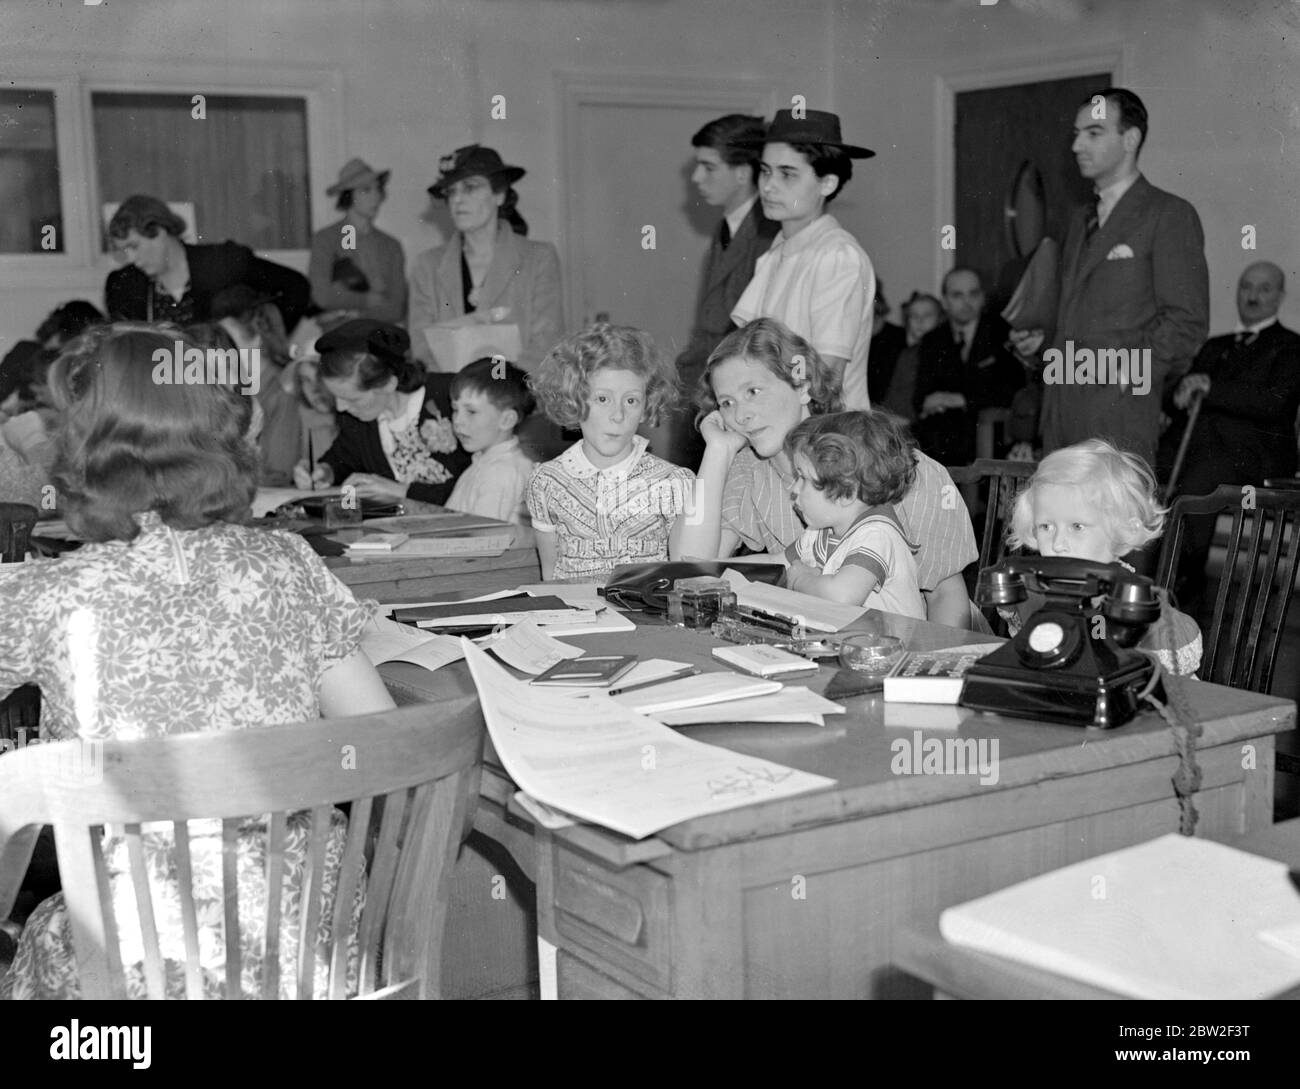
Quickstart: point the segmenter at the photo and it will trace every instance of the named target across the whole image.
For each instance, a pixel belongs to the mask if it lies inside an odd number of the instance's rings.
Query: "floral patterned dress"
[[[326,670],[355,651],[373,608],[357,602],[302,540],[294,535],[221,523],[195,530],[173,531],[152,514],[137,516],[142,530],[134,541],[91,544],[58,560],[0,566],[0,697],[27,681],[43,690],[42,734],[48,738],[137,739],[204,730],[247,729],[309,720],[319,716],[318,685]],[[43,902],[27,921],[10,974],[0,985],[0,995],[17,998],[79,998],[70,927],[61,893]],[[221,821],[189,822],[204,985],[212,997],[222,991],[225,965],[221,871]],[[254,815],[241,827],[237,858],[244,994],[255,997],[261,976],[264,929],[266,819]],[[184,997],[184,951],[176,870],[170,826],[145,827],[145,853],[170,997]],[[109,828],[104,843],[114,902],[131,997],[145,997],[141,939],[133,921],[136,914],[124,840]],[[311,819],[303,811],[289,818],[282,908],[281,957],[282,997],[295,979],[299,904]],[[336,811],[328,840],[326,890],[318,941],[326,941],[347,819]],[[322,994],[327,968],[318,956],[315,993]],[[353,924],[364,895],[359,889]]]

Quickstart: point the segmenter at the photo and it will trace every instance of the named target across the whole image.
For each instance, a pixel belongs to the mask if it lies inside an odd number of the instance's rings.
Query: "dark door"
[[[1042,178],[1045,197],[1045,234],[1063,243],[1067,212],[1072,205],[1086,201],[1091,184],[1082,179],[1070,150],[1074,119],[1080,104],[1090,95],[1111,85],[1111,75],[1101,74],[957,93],[955,104],[955,214],[957,263],[977,269],[984,278],[990,310],[1000,310],[1016,284],[1027,258],[1014,253],[1008,234],[1004,209],[1021,164],[1027,160],[1035,164]]]

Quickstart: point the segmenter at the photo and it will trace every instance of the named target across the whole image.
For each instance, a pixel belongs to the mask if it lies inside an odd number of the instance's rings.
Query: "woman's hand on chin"
[[[377,499],[405,499],[409,485],[373,474],[353,473],[343,483],[343,488],[352,487],[360,498]]]
[[[707,446],[718,446],[727,450],[734,456],[748,445],[748,438],[740,432],[728,429],[719,411],[715,410],[705,415],[700,424],[700,432]]]

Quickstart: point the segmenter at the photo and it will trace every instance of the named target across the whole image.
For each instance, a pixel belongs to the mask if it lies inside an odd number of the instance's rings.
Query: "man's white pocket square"
[[[1135,256],[1131,247],[1127,244],[1121,243],[1110,250],[1107,255],[1106,260],[1130,259]]]

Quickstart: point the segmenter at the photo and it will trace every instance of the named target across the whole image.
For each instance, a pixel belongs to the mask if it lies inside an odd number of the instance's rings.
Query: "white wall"
[[[560,143],[556,72],[760,77],[772,80],[784,96],[803,92],[814,106],[829,95],[827,0],[785,0],[771,4],[732,0],[130,0],[109,0],[99,8],[63,0],[62,5],[0,5],[0,73],[7,57],[47,56],[52,70],[135,77],[147,88],[151,60],[160,56],[191,60],[199,69],[224,63],[336,67],[342,76],[342,150],[328,177],[316,177],[314,217],[318,227],[336,216],[323,190],[346,157],[357,155],[393,172],[379,225],[402,240],[409,259],[443,239],[435,226],[422,221],[439,157],[474,139],[490,144],[529,172],[517,188],[532,238],[560,242],[561,199],[556,184]],[[78,293],[101,303],[104,265],[37,282],[7,274],[0,262],[0,350],[32,331],[50,307]],[[490,119],[492,95],[506,96],[506,119]],[[689,159],[689,131],[678,146],[664,149],[664,154]]]
[[[1290,292],[1281,319],[1296,329],[1300,320],[1300,5],[1262,0],[1046,0],[1044,6],[1076,9],[1080,17],[1068,19],[1019,12],[1010,0],[982,7],[965,0],[891,0],[885,3],[836,0],[834,37],[834,93],[848,133],[879,152],[855,177],[836,213],[862,240],[896,304],[914,289],[934,290],[952,255],[938,248],[936,117],[939,75],[1033,65],[1043,57],[1121,49],[1124,83],[1144,98],[1152,126],[1139,163],[1151,183],[1191,200],[1203,221],[1211,281],[1211,330],[1228,331],[1236,319],[1234,285],[1243,267],[1255,259],[1271,259],[1286,270]],[[1242,225],[1257,226],[1257,251],[1241,250]]]

